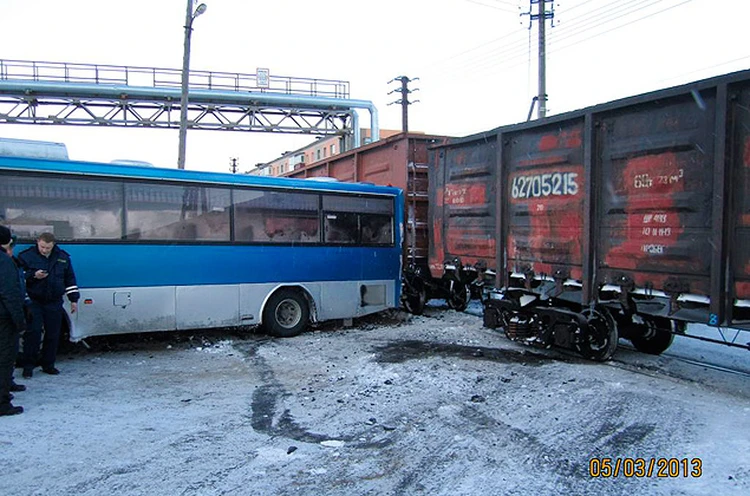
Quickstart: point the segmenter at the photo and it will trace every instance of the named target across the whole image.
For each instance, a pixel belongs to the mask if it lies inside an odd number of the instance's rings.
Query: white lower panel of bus
[[[71,341],[77,341],[89,336],[253,325],[261,324],[263,310],[268,299],[276,291],[282,288],[293,287],[304,289],[312,303],[310,310],[311,320],[320,321],[357,317],[399,306],[396,297],[396,282],[392,280],[376,281],[312,282],[301,283],[139,287],[92,289],[82,288],[78,312],[69,316],[71,324]]]

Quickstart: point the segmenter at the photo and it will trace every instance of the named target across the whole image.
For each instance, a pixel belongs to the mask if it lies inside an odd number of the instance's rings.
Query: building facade
[[[340,136],[332,136],[328,137],[320,137],[308,145],[297,150],[285,153],[280,157],[272,161],[257,166],[248,174],[271,176],[280,176],[288,172],[302,167],[306,164],[310,164],[347,151],[345,138]],[[361,129],[361,146],[371,142],[371,129]],[[397,130],[384,130],[380,129],[380,138],[386,138],[402,132]]]

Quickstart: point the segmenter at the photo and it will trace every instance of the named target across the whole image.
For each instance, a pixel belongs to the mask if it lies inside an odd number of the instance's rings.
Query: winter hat
[[[0,245],[6,245],[10,243],[12,238],[10,229],[9,229],[5,226],[0,225]]]

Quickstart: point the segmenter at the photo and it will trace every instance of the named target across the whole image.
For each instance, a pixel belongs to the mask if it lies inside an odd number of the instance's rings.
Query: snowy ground
[[[15,401],[27,409],[23,415],[0,418],[0,466],[2,494],[18,495],[435,495],[642,494],[661,495],[750,494],[750,381],[745,377],[667,357],[651,357],[623,349],[608,364],[589,363],[569,353],[526,348],[508,341],[501,333],[483,328],[477,315],[452,312],[438,305],[430,307],[422,318],[395,311],[359,321],[350,329],[329,325],[289,340],[236,332],[152,336],[149,340],[129,338],[91,340],[92,350],[77,349],[59,359],[60,376],[36,373]],[[591,458],[620,460],[618,477],[590,476]],[[631,477],[636,457],[655,461],[652,476]],[[658,467],[671,457],[680,461],[665,468],[676,477],[657,477]],[[675,351],[695,354],[694,347],[675,341]],[[707,344],[699,353],[714,353]],[[747,367],[747,355],[736,362]]]

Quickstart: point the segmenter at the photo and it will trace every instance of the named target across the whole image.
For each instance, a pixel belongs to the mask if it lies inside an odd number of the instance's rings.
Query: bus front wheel
[[[309,309],[308,304],[303,295],[296,291],[288,289],[282,289],[273,294],[268,301],[263,314],[263,326],[268,333],[277,337],[292,337],[300,334],[306,328],[309,318]]]

